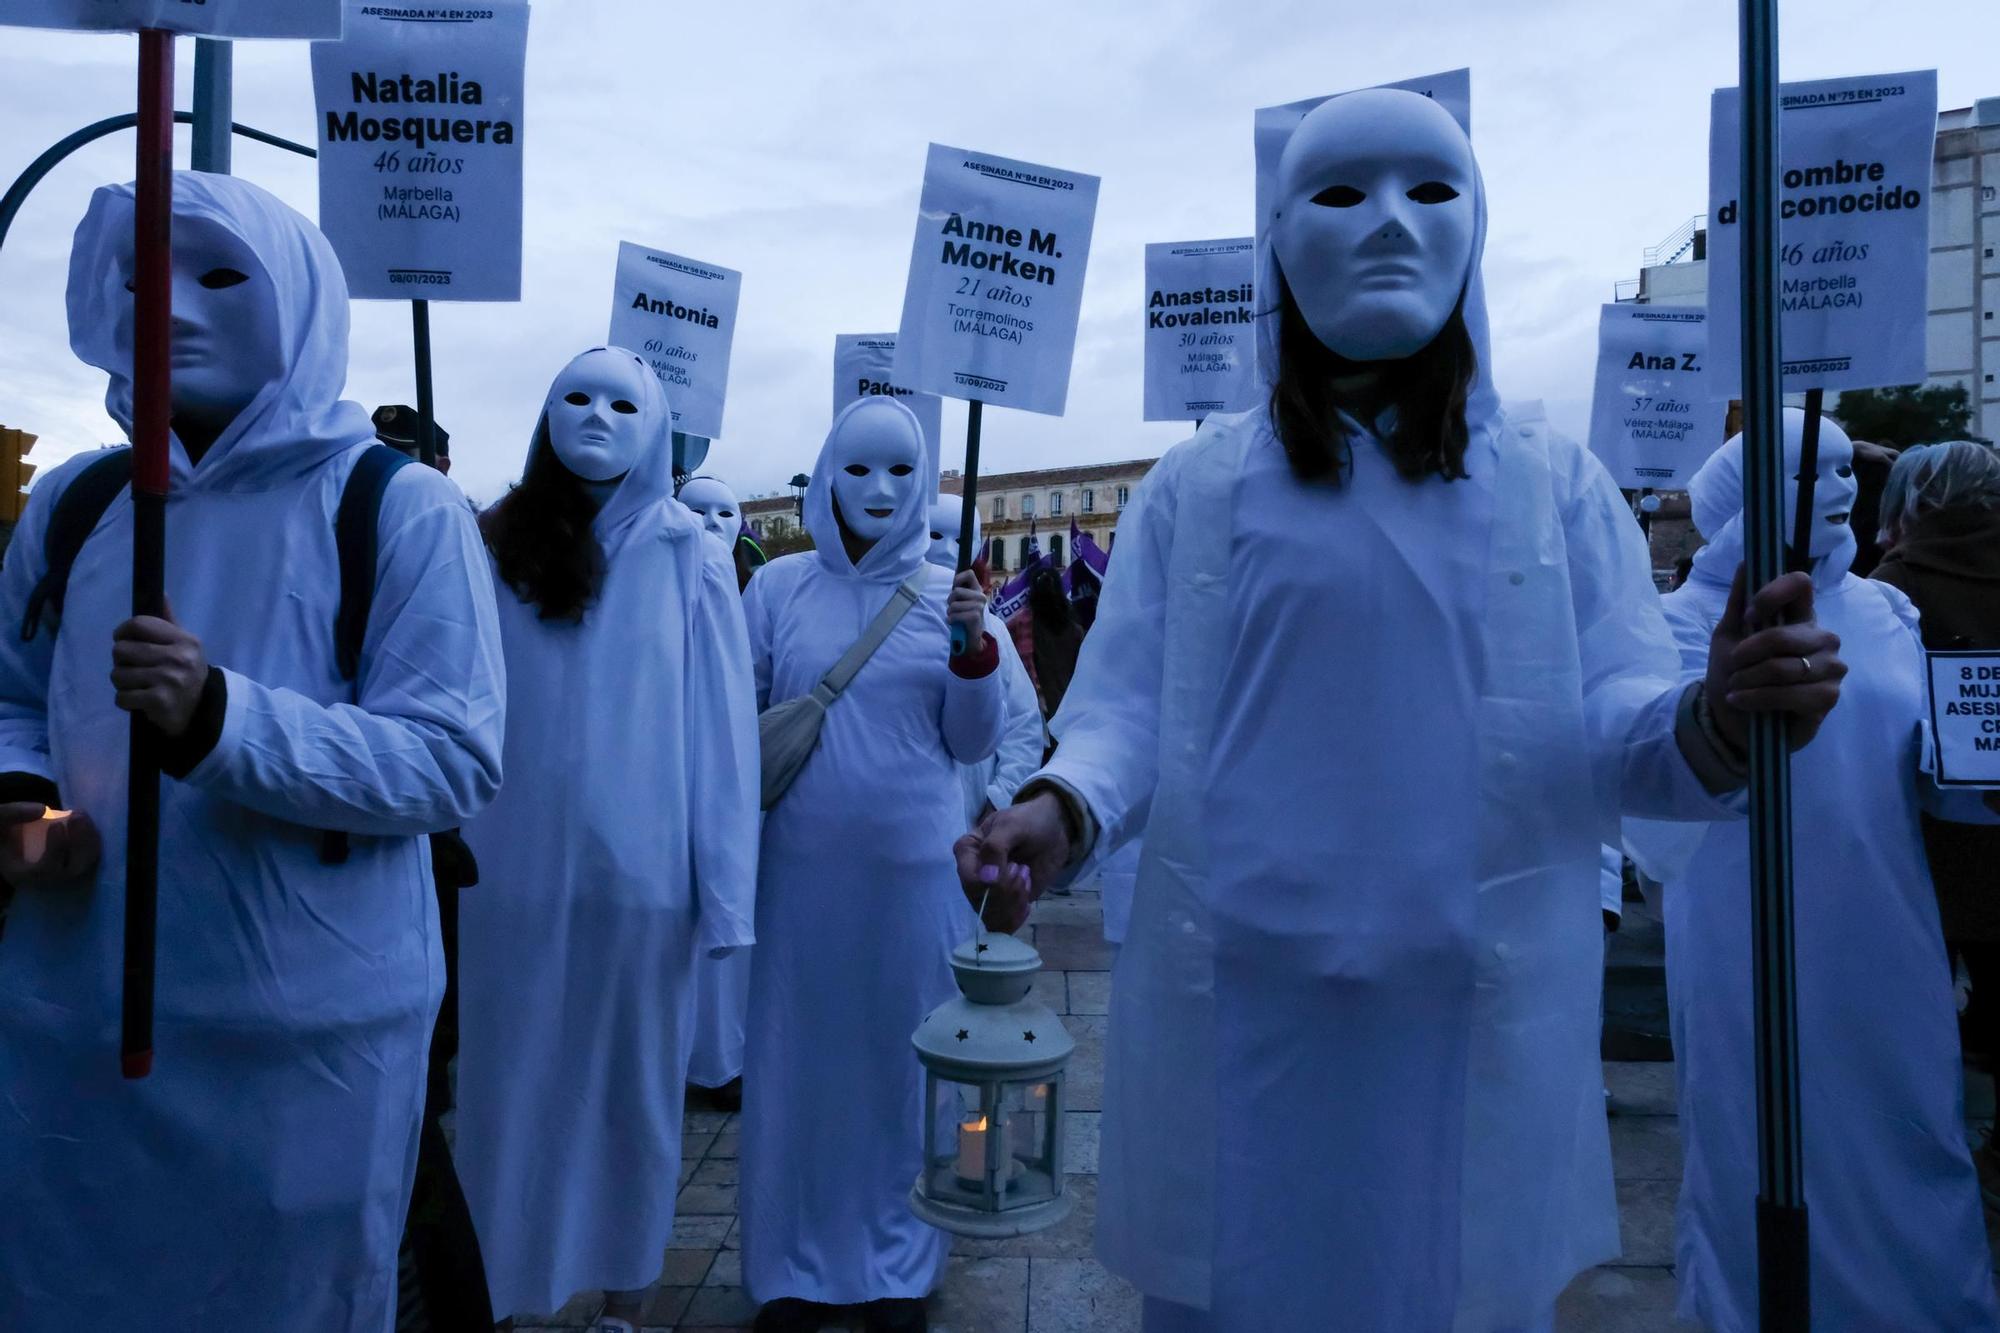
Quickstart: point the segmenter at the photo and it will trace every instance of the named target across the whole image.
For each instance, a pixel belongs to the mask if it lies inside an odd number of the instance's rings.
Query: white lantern
[[[955,948],[950,961],[961,992],[928,1015],[911,1039],[926,1073],[924,1167],[910,1195],[913,1211],[926,1222],[958,1235],[1001,1239],[1037,1231],[1063,1220],[1074,1203],[1064,1187],[1064,1070],[1075,1044],[1054,1012],[1029,997],[1042,963],[1035,949],[1013,936],[982,933]]]

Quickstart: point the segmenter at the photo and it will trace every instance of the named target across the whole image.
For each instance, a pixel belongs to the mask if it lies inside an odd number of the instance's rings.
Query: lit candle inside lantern
[[[983,1114],[975,1118],[961,1121],[958,1127],[958,1148],[956,1173],[961,1180],[969,1184],[983,1185],[986,1173],[986,1146],[988,1138],[988,1122]]]
[[[69,819],[72,812],[48,808],[39,819],[16,826],[20,830],[22,859],[31,864],[39,861],[46,852],[48,829],[52,823]]]

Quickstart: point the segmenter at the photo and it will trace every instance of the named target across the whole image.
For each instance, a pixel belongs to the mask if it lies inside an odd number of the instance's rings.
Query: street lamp
[[[794,490],[797,516],[800,526],[803,527],[804,511],[804,494],[806,489],[810,484],[810,477],[803,473],[797,473],[790,480],[789,484]]]
[[[1024,1235],[1056,1224],[1070,1213],[1074,1198],[1066,1193],[1063,1161],[1065,1068],[1075,1043],[1052,1010],[1029,997],[1042,963],[1036,949],[1013,936],[980,932],[954,949],[950,962],[961,994],[943,1003],[925,1018],[911,1039],[926,1074],[923,1168],[911,1191],[911,1208],[925,1222],[956,1234],[987,1239]]]

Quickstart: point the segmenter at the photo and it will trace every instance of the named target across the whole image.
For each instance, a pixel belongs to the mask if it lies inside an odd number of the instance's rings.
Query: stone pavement
[[[1071,897],[1044,898],[1029,929],[1046,966],[1038,992],[1063,1018],[1078,1043],[1070,1068],[1069,1157],[1078,1207],[1065,1223],[1045,1233],[1007,1241],[957,1241],[944,1285],[931,1303],[932,1328],[939,1333],[1125,1333],[1138,1328],[1138,1295],[1097,1263],[1089,1245],[1094,1214],[1103,1048],[1112,952],[1102,941],[1097,895],[1081,889]],[[1681,1163],[1671,1064],[1617,1061],[1605,1065],[1624,1255],[1618,1261],[1581,1275],[1559,1302],[1557,1327],[1565,1333],[1644,1333],[1690,1327],[1673,1321],[1673,1209]],[[738,1138],[734,1116],[691,1110],[687,1116],[678,1221],[658,1291],[646,1316],[647,1333],[716,1333],[747,1328],[755,1310],[742,1289],[736,1210]],[[520,1320],[519,1333],[584,1327],[600,1305],[590,1292],[554,1315]]]

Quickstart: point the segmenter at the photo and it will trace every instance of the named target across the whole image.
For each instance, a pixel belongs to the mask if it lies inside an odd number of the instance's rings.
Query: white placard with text
[[[1936,750],[1935,778],[1940,786],[2000,788],[2000,652],[1958,651],[1935,651],[1928,654],[1931,723]]]
[[[335,38],[341,34],[341,0],[0,0],[0,25],[92,31],[130,31],[145,28],[161,28],[178,33],[221,38]]]
[[[892,378],[896,333],[838,334],[835,341],[832,408],[835,415],[856,399],[872,396],[895,396],[916,414],[933,455],[938,457],[941,435],[942,400],[937,395],[915,391],[895,384]]]
[[[499,0],[479,10],[348,2],[345,37],[312,45],[312,67],[317,106],[321,229],[337,251],[353,298],[488,301],[518,301],[521,281],[525,53],[529,18],[526,0]]]
[[[1728,404],[1706,393],[1704,362],[1707,353],[1706,312],[1700,307],[1624,303],[1603,306],[1589,445],[1621,488],[1685,490],[1688,479],[1723,441]]]
[[[928,152],[894,364],[894,381],[921,391],[1054,415],[1064,412],[1099,184],[1098,177],[932,144]]]
[[[1779,281],[1784,392],[1918,384],[1925,379],[1930,194],[1937,115],[1936,71],[1782,84],[1780,91]],[[1738,90],[1729,87],[1712,93],[1707,285],[1710,341],[1708,391],[1722,399],[1741,395],[1740,130]]]
[[[1255,356],[1254,241],[1251,237],[1191,242],[1149,243],[1145,251],[1144,368],[1144,420],[1198,420],[1214,412],[1243,410],[1254,392]]]
[[[627,242],[619,243],[609,341],[641,355],[666,387],[676,431],[711,439],[720,438],[741,278],[740,272]]]

